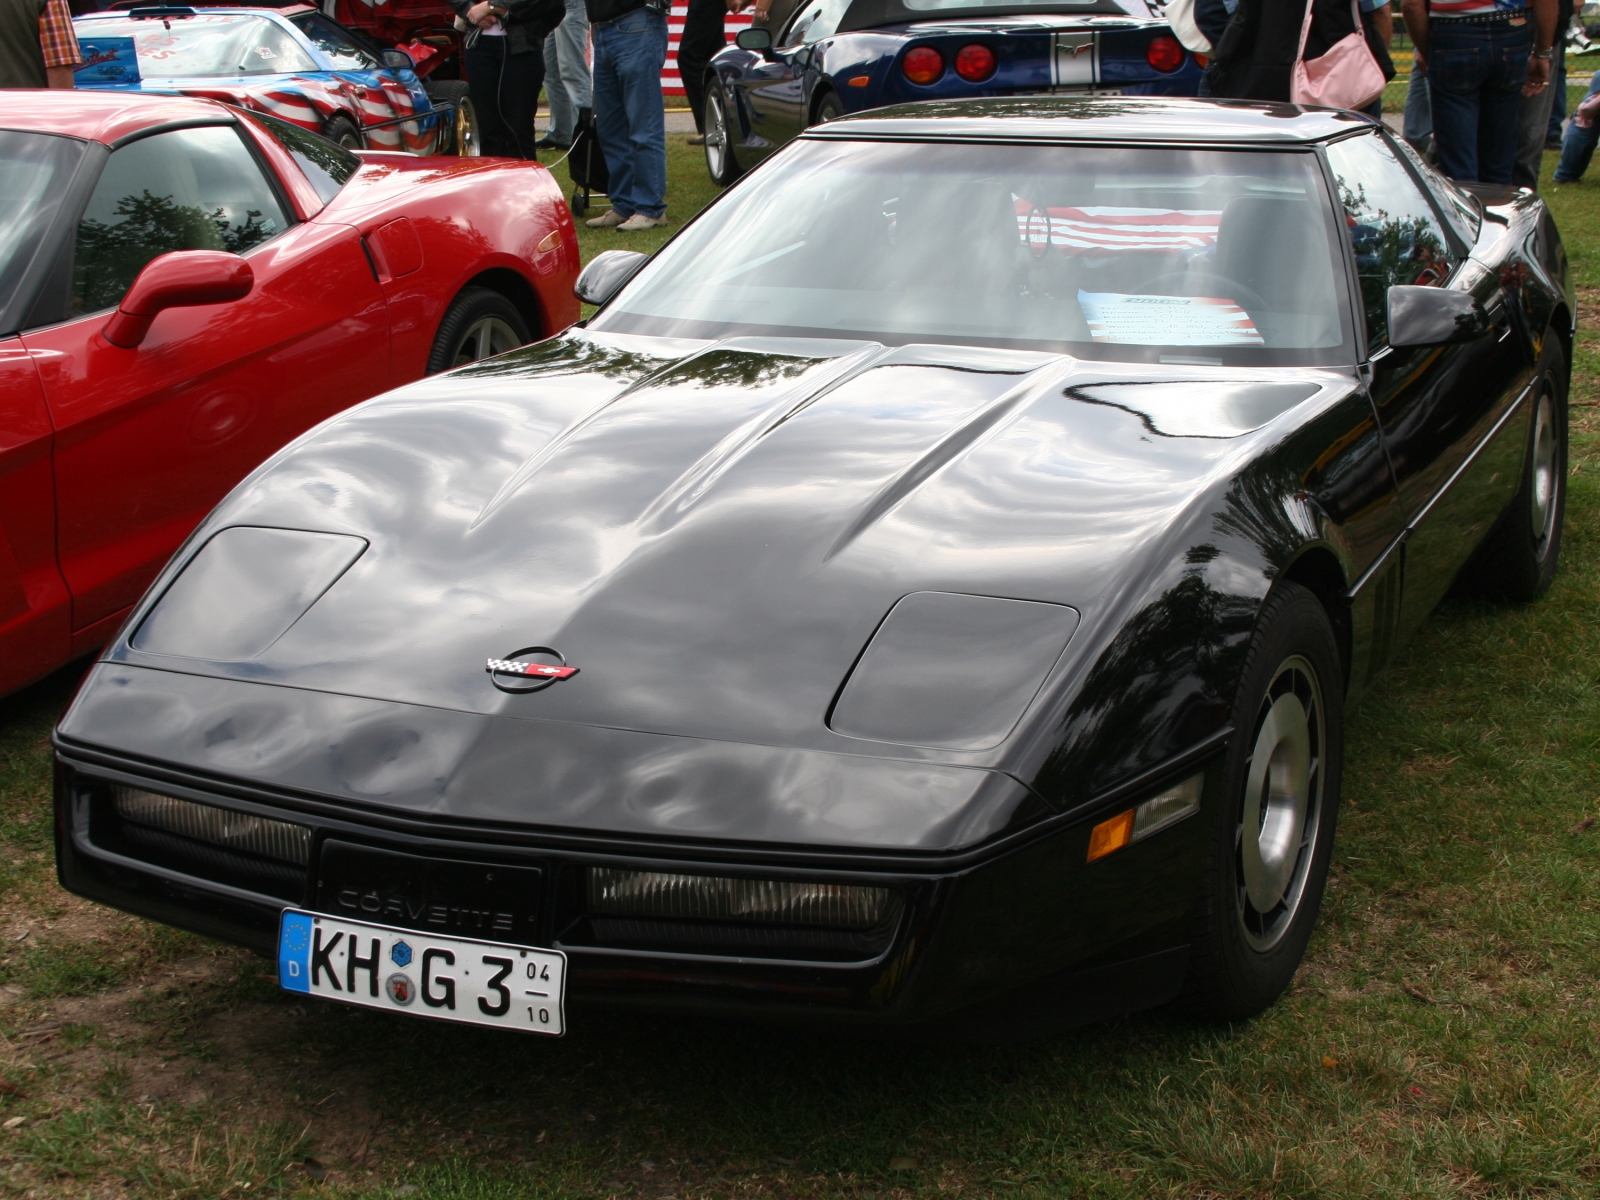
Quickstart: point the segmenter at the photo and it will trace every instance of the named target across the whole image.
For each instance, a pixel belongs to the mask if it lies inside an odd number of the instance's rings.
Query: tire
[[[526,322],[514,306],[499,292],[484,287],[467,287],[454,298],[441,321],[427,364],[427,373],[431,374],[461,366],[511,350],[532,340]]]
[[[349,117],[342,114],[335,114],[324,121],[321,132],[324,137],[347,150],[359,150],[366,147],[358,126]]]
[[[1570,377],[1564,346],[1553,330],[1547,332],[1537,369],[1532,414],[1522,480],[1516,496],[1474,556],[1470,579],[1479,593],[1495,599],[1523,603],[1536,601],[1551,586],[1558,564],[1565,507],[1568,445],[1567,389]]]
[[[1235,734],[1224,759],[1222,792],[1211,829],[1202,893],[1197,903],[1190,973],[1178,1005],[1194,1015],[1224,1021],[1244,1020],[1268,1008],[1288,986],[1301,960],[1319,911],[1334,839],[1342,768],[1342,676],[1337,639],[1324,607],[1310,590],[1286,581],[1269,594],[1251,640],[1232,717]]]
[[[836,92],[828,91],[822,97],[817,104],[814,125],[824,124],[837,119],[845,115],[842,104]]]
[[[708,80],[705,95],[705,142],[704,146],[709,174],[713,182],[722,187],[732,184],[743,173],[734,149],[736,122],[726,96],[720,84],[714,80]]]
[[[589,203],[582,189],[574,189],[570,203],[571,210],[575,217],[582,217],[588,211]]]
[[[447,121],[436,153],[473,157],[481,155],[481,136],[467,82],[458,80],[441,80],[428,83],[426,89],[430,99],[439,104],[448,103],[455,106]]]

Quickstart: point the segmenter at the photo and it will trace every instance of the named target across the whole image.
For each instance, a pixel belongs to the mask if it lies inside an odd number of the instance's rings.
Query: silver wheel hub
[[[521,343],[514,329],[500,317],[486,316],[474,321],[466,330],[459,341],[451,365],[455,367],[490,357],[517,348]]]
[[[725,116],[720,99],[714,96],[707,99],[706,111],[705,149],[709,165],[714,174],[720,174],[723,164],[726,142],[726,125]]]
[[[1558,488],[1555,419],[1553,399],[1547,387],[1541,392],[1534,414],[1530,517],[1536,545],[1542,554],[1548,542],[1556,513]]]
[[[1296,655],[1281,663],[1258,710],[1255,739],[1246,774],[1245,794],[1236,837],[1238,877],[1238,915],[1249,943],[1258,950],[1269,950],[1286,934],[1298,912],[1317,841],[1322,801],[1323,706],[1317,675],[1307,659]]]

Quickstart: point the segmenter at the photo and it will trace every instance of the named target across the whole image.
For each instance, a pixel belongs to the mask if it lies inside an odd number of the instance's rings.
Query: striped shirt
[[[1429,14],[1432,19],[1447,19],[1467,17],[1479,17],[1503,14],[1508,16],[1526,14],[1527,0],[1431,0]]]
[[[40,42],[46,68],[77,66],[82,64],[83,58],[74,31],[71,12],[67,0],[49,0],[38,21]]]

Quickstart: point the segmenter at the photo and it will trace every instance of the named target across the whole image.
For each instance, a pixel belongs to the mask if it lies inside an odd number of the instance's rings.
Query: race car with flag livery
[[[274,116],[318,133],[347,148],[402,150],[417,154],[477,154],[476,123],[465,84],[457,80],[424,84],[414,69],[418,59],[405,49],[383,49],[308,5],[269,8],[143,5],[122,10],[83,15],[73,21],[86,61],[75,75],[78,88],[175,93],[215,100]],[[423,59],[435,53],[432,47],[419,47]]]

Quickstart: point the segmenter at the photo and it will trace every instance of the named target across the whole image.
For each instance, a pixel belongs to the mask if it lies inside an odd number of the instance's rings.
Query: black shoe
[[[1558,137],[1553,137],[1546,140],[1544,149],[1557,151],[1561,150],[1563,146],[1562,138]]]
[[[566,150],[570,148],[571,143],[559,141],[548,135],[535,142],[536,149],[551,149]]]

